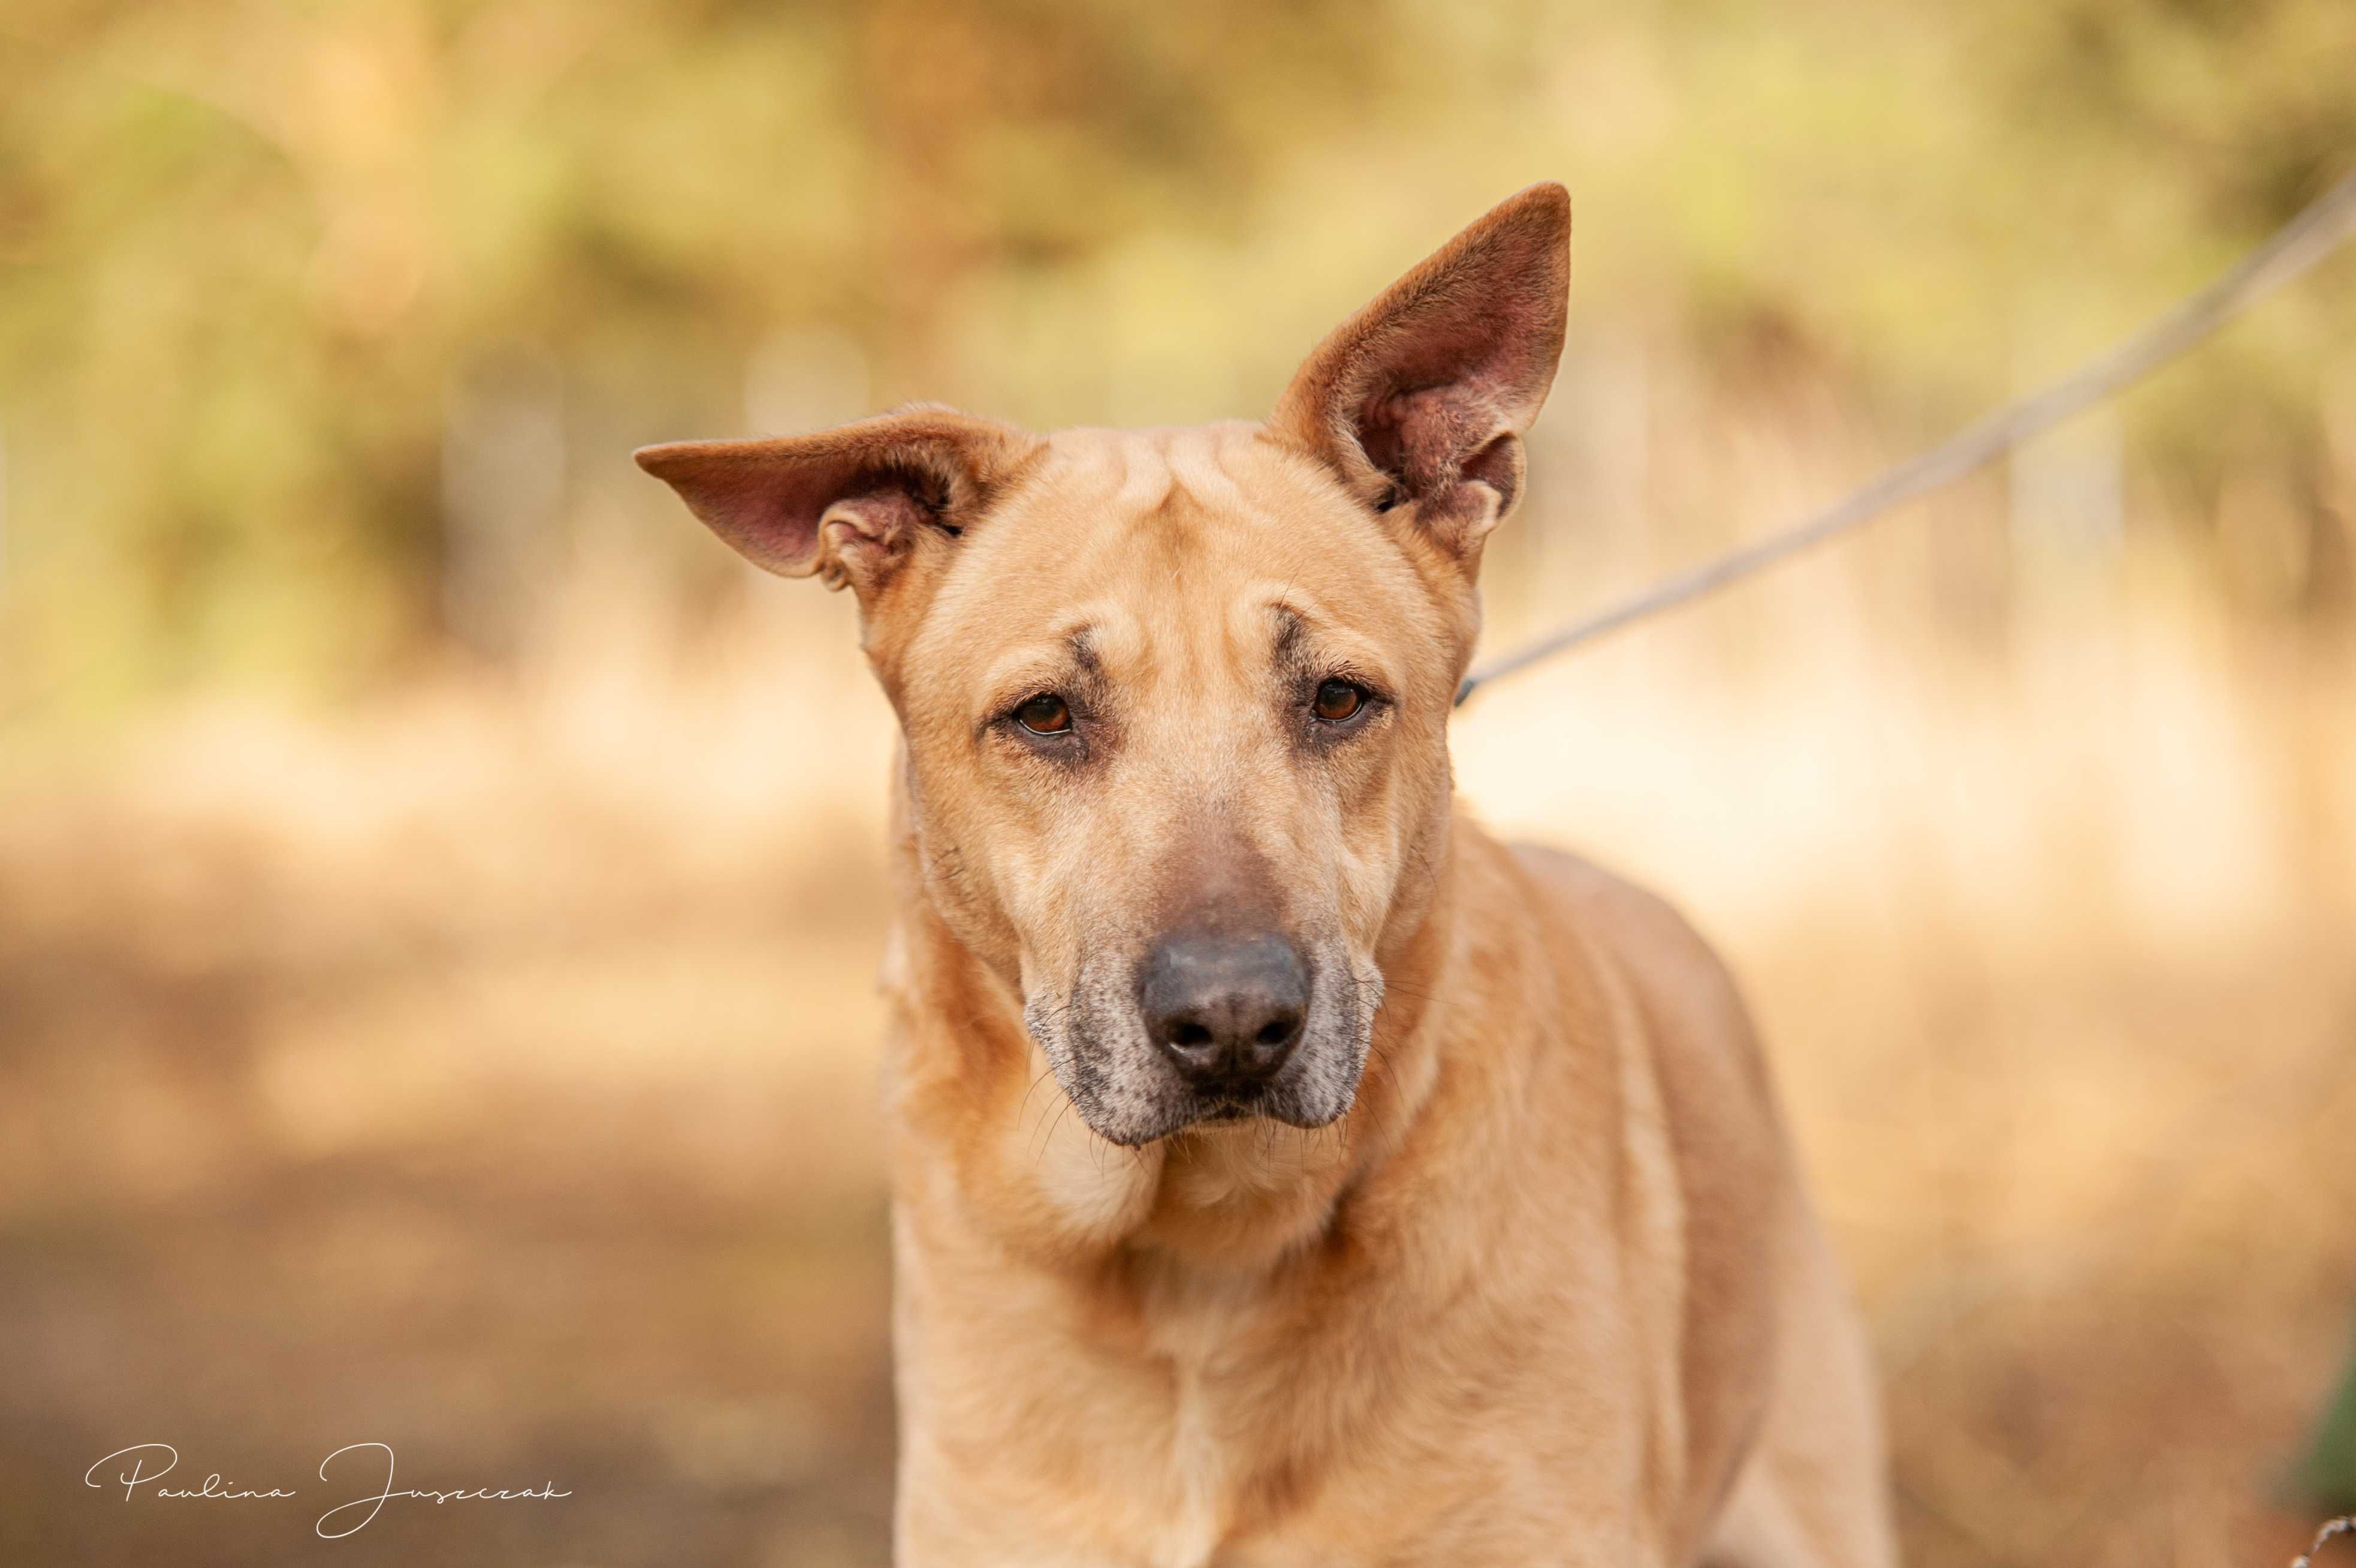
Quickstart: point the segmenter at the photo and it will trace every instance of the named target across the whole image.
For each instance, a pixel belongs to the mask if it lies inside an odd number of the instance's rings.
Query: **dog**
[[[1477,633],[1483,545],[1524,492],[1524,437],[1548,392],[1566,335],[1571,209],[1563,187],[1545,183],[1506,199],[1317,346],[1264,423],[1041,435],[927,404],[804,436],[663,444],[636,458],[757,566],[855,593],[865,653],[901,724],[893,789],[894,919],[883,970],[894,1023],[885,1059],[899,1417],[895,1561],[911,1568],[1249,1568],[1456,1564],[1870,1568],[1895,1563],[1876,1394],[1858,1317],[1802,1188],[1752,1028],[1727,970],[1668,906],[1577,858],[1494,841],[1453,800],[1447,725]]]

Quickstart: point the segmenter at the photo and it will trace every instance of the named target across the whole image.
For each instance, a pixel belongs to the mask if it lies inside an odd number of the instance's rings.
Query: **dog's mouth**
[[[1258,1086],[1233,1090],[1197,1096],[1195,1123],[1225,1123],[1268,1118],[1265,1103],[1268,1096]]]
[[[1211,1090],[1175,1089],[1162,1097],[1155,1131],[1137,1142],[1143,1143],[1207,1128],[1237,1128],[1251,1124],[1272,1124],[1312,1131],[1331,1124],[1347,1113],[1355,1099],[1357,1071],[1344,1064],[1329,1072],[1313,1072],[1313,1063],[1304,1063],[1301,1079]],[[1101,1126],[1083,1105],[1082,1113],[1099,1133],[1119,1143],[1127,1140],[1116,1134],[1127,1128]]]

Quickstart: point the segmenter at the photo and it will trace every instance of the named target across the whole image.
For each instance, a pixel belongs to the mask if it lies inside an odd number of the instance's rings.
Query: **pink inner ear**
[[[873,578],[906,553],[920,529],[937,525],[952,535],[959,532],[903,489],[888,484],[882,488],[835,501],[821,513],[819,570],[831,586],[857,577]]]
[[[1363,350],[1361,371],[1371,378],[1355,432],[1370,461],[1398,478],[1410,495],[1426,495],[1469,477],[1473,458],[1503,435],[1516,435],[1534,420],[1550,385],[1562,344],[1562,302],[1541,268],[1540,274],[1471,273],[1414,295]]]
[[[840,463],[803,458],[776,441],[689,442],[650,448],[637,455],[641,467],[671,485],[692,512],[725,542],[763,569],[788,576],[805,575],[817,569],[822,543],[819,528],[822,512],[850,477]]]
[[[1559,186],[1545,184],[1511,198],[1433,254],[1326,339],[1301,367],[1271,423],[1322,455],[1354,486],[1372,491],[1386,478],[1399,499],[1413,499],[1433,517],[1494,513],[1486,501],[1452,494],[1466,480],[1477,481],[1496,491],[1502,512],[1520,489],[1521,460],[1515,438],[1535,420],[1550,385],[1564,339],[1569,277],[1569,199]]]
[[[755,440],[681,443],[647,448],[637,455],[641,467],[672,485],[695,514],[748,559],[772,572],[794,577],[821,572],[830,583],[876,580],[929,527],[954,537],[997,483],[1035,449],[1035,442],[1009,428],[943,409],[909,410],[804,436]]]
[[[1505,434],[1476,451],[1461,467],[1462,479],[1487,484],[1499,497],[1497,510],[1501,515],[1512,509],[1518,498],[1523,480],[1524,466],[1517,436]]]
[[[1477,376],[1369,401],[1357,426],[1360,443],[1371,463],[1396,478],[1409,497],[1423,498],[1475,475],[1469,471],[1472,458],[1494,446],[1505,419],[1483,380]]]

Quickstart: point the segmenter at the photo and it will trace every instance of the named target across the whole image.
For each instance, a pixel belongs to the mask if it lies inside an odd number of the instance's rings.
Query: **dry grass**
[[[16,769],[0,826],[0,1559],[30,1564],[310,1561],[308,1507],[137,1504],[80,1485],[85,1465],[126,1443],[171,1440],[197,1475],[298,1487],[343,1443],[389,1441],[415,1484],[569,1486],[560,1502],[390,1513],[336,1550],[351,1563],[882,1563],[891,1458],[883,1218],[872,1113],[884,713],[858,670],[841,605],[778,587],[755,616],[694,644],[593,597],[513,682],[450,678],[340,716],[199,704],[104,756]],[[2313,1530],[2273,1489],[2344,1351],[2356,1296],[2356,671],[2341,648],[2233,630],[2168,588],[2165,563],[2124,562],[2121,587],[2009,614],[1999,637],[1948,626],[1900,582],[1916,548],[1895,539],[1497,693],[1460,723],[1462,787],[1493,822],[1578,844],[1672,891],[1733,953],[1763,1017],[1808,1161],[1870,1311],[1887,1384],[1912,1563],[2242,1565],[2283,1562]],[[1557,592],[1546,562],[1516,558],[1498,598],[1508,623]]]

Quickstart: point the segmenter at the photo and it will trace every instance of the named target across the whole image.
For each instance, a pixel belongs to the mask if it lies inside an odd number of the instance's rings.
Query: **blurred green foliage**
[[[2352,1359],[2336,1396],[2320,1422],[2296,1480],[2298,1490],[2318,1506],[2329,1509],[2356,1509],[2356,1359]]]
[[[639,506],[625,454],[638,440],[738,430],[746,356],[778,335],[823,327],[860,346],[872,404],[941,396],[1035,423],[1170,420],[1258,412],[1317,331],[1466,219],[1531,178],[1563,177],[1579,203],[1577,329],[1634,325],[1724,377],[1794,358],[1836,376],[1909,441],[2078,356],[2215,271],[2329,182],[2356,149],[2356,8],[2340,0],[1518,0],[1475,7],[1429,0],[889,0],[769,5],[714,0],[13,0],[0,22],[0,699],[102,710],[177,685],[252,679],[335,687],[377,678],[436,646],[444,628],[444,436],[455,386],[524,354],[559,368],[570,492]],[[2311,509],[2332,504],[2318,397],[2356,326],[2356,272],[2343,260],[2132,406],[2135,454],[2199,500],[2233,462],[2265,461]]]

